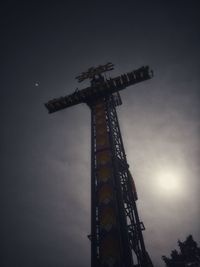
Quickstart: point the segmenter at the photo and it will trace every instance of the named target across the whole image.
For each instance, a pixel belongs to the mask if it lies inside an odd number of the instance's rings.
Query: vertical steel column
[[[95,137],[96,139],[95,126],[96,126],[95,119],[94,106],[92,105],[90,106],[91,112],[91,238],[90,236],[91,242],[91,266],[94,267],[98,267],[99,265],[99,255],[98,250],[99,252],[99,248],[98,223],[98,219],[97,214],[98,208],[97,203],[96,188],[97,182],[95,172],[95,160],[96,162],[95,153],[96,150],[95,145]]]
[[[119,99],[114,99],[113,95],[95,99],[88,104],[91,110],[91,267],[153,267],[151,261],[146,251],[142,233],[142,228],[143,224],[139,219],[136,203],[137,195],[133,179],[130,173],[126,157],[121,134],[116,109],[117,103],[120,103],[120,96],[118,95]]]
[[[125,245],[122,229],[126,229],[121,227],[121,218],[124,217],[120,215],[121,211],[118,199],[117,187],[120,186],[116,184],[115,173],[115,169],[112,154],[113,156],[113,149],[110,137],[110,129],[108,120],[106,99],[104,98],[90,104],[92,121],[92,132],[91,136],[92,140],[92,178],[91,185],[92,183],[91,192],[92,197],[91,234],[91,254],[92,267],[133,267],[130,265],[131,259],[131,255],[127,259],[127,252],[128,246]]]
[[[117,188],[118,198],[118,204],[120,212],[120,223],[124,246],[126,249],[126,259],[133,256],[131,255],[135,253],[136,262],[137,266],[145,267],[152,266],[145,248],[142,232],[142,224],[139,219],[136,203],[137,196],[134,185],[134,182],[129,171],[129,166],[127,162],[120,129],[116,110],[116,106],[112,95],[107,101],[107,114],[109,125],[110,138],[112,145],[112,151],[114,166],[115,177]],[[132,266],[131,263],[127,263],[127,266]]]

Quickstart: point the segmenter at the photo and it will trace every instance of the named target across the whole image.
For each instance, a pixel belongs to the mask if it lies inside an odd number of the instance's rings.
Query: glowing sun
[[[174,170],[161,170],[155,174],[157,175],[155,176],[156,180],[157,189],[160,193],[169,195],[176,194],[183,192],[183,182],[181,178],[181,174],[178,171]]]

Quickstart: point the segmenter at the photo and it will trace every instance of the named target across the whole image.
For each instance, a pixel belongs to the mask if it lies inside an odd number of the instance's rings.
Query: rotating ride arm
[[[45,104],[46,108],[48,109],[49,113],[52,113],[80,103],[88,103],[97,98],[107,96],[122,90],[129,86],[152,78],[153,74],[153,72],[149,70],[149,66],[144,66],[138,69],[121,75],[114,78],[107,79],[95,84],[95,86],[88,87],[84,89],[80,90],[77,90],[73,93],[64,97],[57,98],[50,101]]]

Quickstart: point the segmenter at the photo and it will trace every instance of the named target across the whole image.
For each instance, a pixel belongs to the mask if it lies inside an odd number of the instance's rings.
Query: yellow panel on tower
[[[96,112],[98,112],[100,110],[104,110],[105,108],[105,104],[101,101],[100,101],[96,103],[95,107],[94,107]]]
[[[106,206],[101,210],[100,215],[100,225],[101,229],[106,231],[108,232],[116,226],[116,214],[114,208],[111,206]]]
[[[103,184],[105,185],[102,185],[98,192],[98,200],[100,205],[102,204],[106,204],[105,205],[109,203],[113,200],[113,187],[112,189],[111,185],[107,184]]]
[[[107,135],[100,135],[102,136],[98,136],[96,139],[96,143],[97,149],[98,150],[109,147],[109,139]]]
[[[102,242],[102,244],[100,252],[102,260],[102,266],[108,266],[112,267],[114,266],[119,267],[119,254],[120,256],[119,242],[117,238],[113,235],[108,235]]]
[[[112,178],[112,171],[111,166],[103,166],[97,170],[97,175],[98,179],[100,182],[104,182],[104,183],[108,181],[108,180]]]
[[[96,159],[97,157],[97,167],[100,165],[105,165],[109,163],[111,163],[112,158],[111,156],[111,152],[108,150],[105,150],[97,152]]]
[[[100,118],[105,117],[105,111],[102,109],[98,109],[100,110],[96,110],[96,118]]]

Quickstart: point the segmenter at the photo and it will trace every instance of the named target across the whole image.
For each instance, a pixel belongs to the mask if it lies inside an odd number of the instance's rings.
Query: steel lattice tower
[[[137,198],[137,194],[134,182],[130,172],[125,153],[121,134],[116,109],[117,106],[122,104],[119,92],[128,86],[151,78],[152,74],[147,66],[112,79],[105,79],[102,75],[103,72],[113,69],[113,64],[110,63],[96,68],[91,68],[77,77],[80,82],[87,78],[91,78],[91,86],[80,91],[76,90],[73,94],[57,99],[52,100],[45,104],[50,113],[81,103],[87,103],[91,111],[91,234],[89,238],[91,241],[91,267],[131,267],[135,266],[142,267],[152,267],[153,265],[146,251],[142,232],[144,225],[139,219],[136,203]]]

